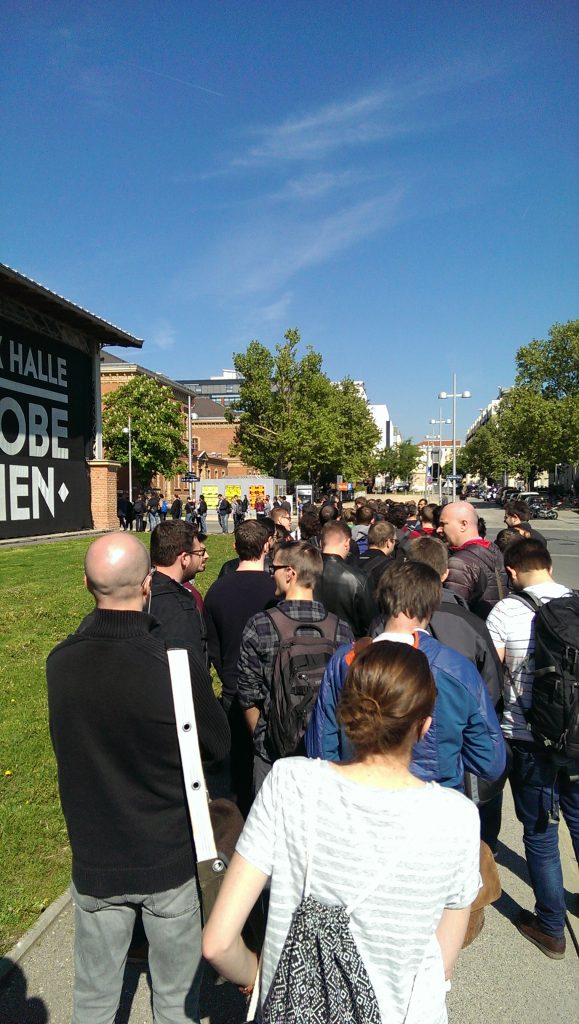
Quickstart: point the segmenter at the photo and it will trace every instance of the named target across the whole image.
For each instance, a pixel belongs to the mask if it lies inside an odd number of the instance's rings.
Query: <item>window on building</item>
[[[199,448],[199,438],[194,436],[192,436],[191,441],[191,445],[192,451],[197,451]]]

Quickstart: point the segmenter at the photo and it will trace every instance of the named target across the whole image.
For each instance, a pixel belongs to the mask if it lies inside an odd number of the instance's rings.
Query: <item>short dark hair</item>
[[[387,520],[392,523],[396,527],[401,528],[406,524],[407,516],[407,508],[406,504],[398,503],[392,503],[386,515]]]
[[[525,501],[519,500],[511,500],[506,503],[505,508],[505,516],[516,516],[522,521],[528,521],[530,518],[530,510],[529,506]]]
[[[289,543],[276,545],[272,553],[273,560],[279,554],[284,563],[292,567],[296,574],[297,582],[304,587],[314,588],[322,575],[323,567],[322,557],[319,549],[304,541],[294,541]]]
[[[338,509],[335,505],[327,503],[319,510],[319,518],[322,525],[328,522],[339,519],[340,514]]]
[[[257,561],[262,557],[264,547],[268,541],[269,535],[267,530],[261,522],[254,520],[248,520],[241,523],[235,532],[235,548],[241,561]]]
[[[168,520],[158,524],[154,529],[151,535],[150,546],[151,561],[153,565],[168,567],[173,565],[178,557],[183,552],[190,552],[198,532],[194,525],[184,520]]]
[[[502,530],[497,534],[494,542],[499,549],[503,554],[508,546],[521,540],[522,535],[516,527],[509,527]]]
[[[410,737],[414,743],[418,739],[420,728],[433,711],[436,695],[436,689],[428,661],[424,654],[408,645],[385,640],[373,643],[354,660],[347,676],[338,707],[338,719],[345,731],[358,758],[384,754],[402,747]]]
[[[380,548],[384,547],[387,542],[392,540],[396,540],[396,529],[391,523],[383,521],[378,521],[370,526],[368,532],[368,543],[369,547],[375,547]]]
[[[519,572],[527,572],[535,570],[549,570],[552,566],[552,561],[549,551],[543,542],[532,538],[527,539],[523,538],[508,545],[503,556],[505,565]]]
[[[372,508],[366,504],[357,508],[356,513],[356,523],[362,525],[369,525],[374,517],[374,512]]]
[[[442,586],[439,574],[428,565],[417,562],[409,561],[402,564],[393,564],[381,575],[377,589],[376,598],[381,613],[388,619],[403,613],[412,618],[429,621],[433,613],[440,605],[442,593]]]
[[[437,574],[440,579],[448,570],[448,550],[445,544],[437,537],[426,535],[414,539],[407,545],[408,558],[413,561],[430,566]]]
[[[419,513],[420,521],[423,523],[434,524],[434,515],[437,505],[433,503],[428,503],[422,507]]]
[[[319,538],[320,530],[320,521],[317,512],[308,510],[303,512],[299,522],[299,527],[301,539],[305,540],[309,540],[312,538]]]

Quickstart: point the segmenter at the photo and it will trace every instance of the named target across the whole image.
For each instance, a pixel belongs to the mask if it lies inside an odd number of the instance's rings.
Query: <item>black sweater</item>
[[[158,622],[151,616],[140,612],[95,610],[81,624],[78,631],[56,647],[46,660],[50,730],[57,761],[60,795],[73,855],[73,881],[80,892],[103,897],[128,893],[152,893],[179,886],[194,875],[194,858],[184,794],[167,658]],[[207,709],[204,694],[193,688],[201,748],[219,758],[226,752],[211,730],[212,708]]]
[[[237,693],[238,671],[237,667],[243,630],[249,619],[258,612],[275,603],[275,585],[273,579],[267,572],[251,571],[228,572],[212,584],[205,597],[205,613],[208,636],[208,649],[210,661],[215,667],[222,682],[224,695],[230,699]]]

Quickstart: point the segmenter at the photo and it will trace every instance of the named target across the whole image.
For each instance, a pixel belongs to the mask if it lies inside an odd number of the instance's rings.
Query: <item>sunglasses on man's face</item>
[[[278,569],[282,569],[293,568],[286,564],[280,564],[276,565],[269,565],[269,574],[273,576]]]

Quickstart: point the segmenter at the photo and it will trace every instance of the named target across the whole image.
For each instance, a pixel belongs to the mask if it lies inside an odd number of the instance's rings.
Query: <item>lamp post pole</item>
[[[456,400],[459,398],[471,398],[470,391],[457,392],[456,377],[456,373],[453,373],[453,387],[451,395],[443,391],[439,393],[439,400],[452,399],[452,477],[452,497],[453,503],[456,499],[456,406]]]
[[[132,501],[132,429],[131,414],[128,417],[128,426],[123,428],[123,433],[128,434],[128,463],[129,485],[129,501]]]
[[[442,504],[442,482],[441,478],[442,456],[442,424],[450,424],[451,420],[449,418],[445,419],[442,415],[442,408],[439,406],[439,415],[438,419],[434,418],[429,419],[432,425],[437,424],[439,428],[438,439],[438,450],[439,454],[438,459],[438,492],[439,504]]]
[[[187,421],[188,425],[188,471],[189,477],[192,473],[192,421],[197,420],[198,418],[198,414],[192,411],[192,404],[191,397],[189,394],[187,399],[188,405]],[[192,481],[188,480],[188,491],[189,501],[192,497]]]

